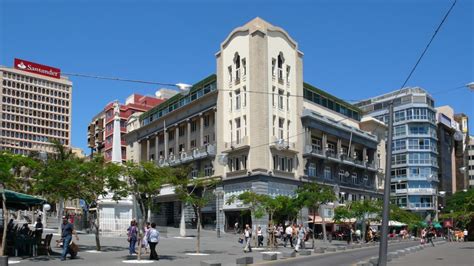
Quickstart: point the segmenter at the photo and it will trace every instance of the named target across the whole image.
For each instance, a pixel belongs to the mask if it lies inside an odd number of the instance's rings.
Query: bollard
[[[287,258],[296,257],[296,252],[294,251],[285,251],[287,252],[283,252],[283,258]]]
[[[200,265],[203,266],[219,266],[223,265],[219,262],[210,260],[205,260],[207,261],[201,261]]]
[[[237,258],[236,260],[236,264],[238,265],[245,266],[243,265],[253,264],[253,257],[243,257],[241,258]]]
[[[276,260],[277,260],[277,254],[275,253],[263,253],[263,260],[267,261]]]

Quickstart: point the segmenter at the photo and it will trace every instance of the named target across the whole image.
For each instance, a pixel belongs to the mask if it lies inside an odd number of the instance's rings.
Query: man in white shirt
[[[288,241],[290,241],[290,244],[293,249],[293,242],[292,235],[293,229],[290,223],[286,228],[285,231],[285,233],[286,237],[285,235],[284,247],[286,247]]]
[[[468,240],[468,230],[465,228],[463,232],[464,238],[464,242],[467,242]]]

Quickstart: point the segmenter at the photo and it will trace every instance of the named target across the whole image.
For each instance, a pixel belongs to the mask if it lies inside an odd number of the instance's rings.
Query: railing
[[[430,188],[408,188],[408,191],[406,191],[410,194],[436,194],[436,189]]]
[[[243,146],[249,145],[249,140],[248,136],[245,136],[245,137],[238,139],[234,141],[228,142],[225,143],[225,148],[228,149],[234,149],[239,148]]]
[[[333,158],[337,158],[337,155],[335,151],[331,150],[327,150],[326,153],[327,156]]]
[[[426,209],[430,209],[434,208],[434,205],[431,203],[410,203],[409,202],[408,207],[413,209],[414,208]]]
[[[280,68],[277,69],[278,77],[278,82],[282,84],[283,84],[283,70]]]

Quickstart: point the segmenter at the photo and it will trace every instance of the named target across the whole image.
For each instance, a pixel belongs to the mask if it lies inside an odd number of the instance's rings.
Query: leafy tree
[[[139,233],[138,242],[141,246],[145,222],[149,220],[148,212],[152,207],[153,199],[158,196],[163,185],[170,182],[173,175],[174,169],[167,167],[159,167],[152,162],[145,162],[138,164],[129,161],[125,166],[124,173],[127,179],[127,186],[122,187],[122,191],[119,191],[120,185],[116,186],[115,193],[120,196],[126,195],[127,192],[133,195],[141,213],[144,219],[141,219],[138,215]],[[141,260],[141,247],[138,253],[138,260]]]
[[[98,202],[100,197],[106,197],[110,191],[121,191],[121,188],[126,185],[120,178],[122,169],[119,165],[112,163],[106,163],[103,156],[96,156],[88,161],[81,161],[78,168],[81,187],[78,193],[78,197],[85,200],[89,204],[96,202]],[[96,250],[99,251],[101,250],[99,235],[100,229],[99,227],[100,223],[100,218],[98,214],[93,217],[91,225],[94,227],[94,231],[96,243]],[[114,194],[115,199],[125,195]]]
[[[58,202],[59,200],[60,206],[58,213],[59,220],[63,216],[64,209],[63,211],[64,200],[79,198],[82,185],[80,175],[80,165],[82,161],[74,155],[70,149],[57,142],[53,142],[54,148],[54,152],[47,155],[47,159],[38,174],[34,177],[35,181],[34,191],[39,194],[43,195],[51,202]]]
[[[457,221],[457,226],[464,228],[474,226],[474,189],[472,188],[465,192],[461,191],[457,192],[447,199],[446,206],[444,209],[445,213],[440,216],[443,218],[451,218]]]
[[[181,201],[193,207],[195,213],[197,218],[197,230],[196,253],[200,253],[200,241],[201,233],[202,209],[214,198],[212,192],[221,181],[219,178],[207,177],[190,178],[190,168],[186,166],[186,167],[173,168],[172,183],[175,187],[175,193]]]
[[[417,214],[403,209],[395,205],[390,205],[390,219],[396,221],[403,223],[407,225],[409,231],[412,231],[418,227],[419,227],[421,222],[422,222],[422,218]]]
[[[21,183],[17,182],[16,175],[23,169],[34,169],[38,166],[35,161],[27,157],[19,155],[15,155],[1,150],[0,155],[0,182],[3,186],[4,189],[9,188],[18,191],[22,189]],[[6,200],[5,195],[6,194],[2,193],[1,198],[2,202],[3,224],[3,233],[2,240],[0,248],[0,256],[4,256],[5,246],[6,240],[7,228],[6,224],[8,220],[8,214],[6,206]]]
[[[297,189],[296,194],[296,198],[300,205],[306,207],[312,211],[313,215],[313,234],[312,245],[314,249],[315,233],[314,227],[315,223],[316,215],[321,205],[326,204],[337,199],[336,198],[333,189],[328,186],[315,183],[306,183]],[[326,234],[326,228],[325,224],[324,215],[321,215],[324,241],[328,240],[327,239]]]
[[[361,200],[359,201],[352,201],[348,203],[344,206],[340,206],[335,209],[335,216],[334,220],[339,221],[346,221],[354,218],[362,222],[362,234],[365,238],[366,228],[366,224],[370,224],[370,219],[380,220],[381,213],[382,207],[382,202],[375,200]],[[375,217],[372,216],[375,215]]]

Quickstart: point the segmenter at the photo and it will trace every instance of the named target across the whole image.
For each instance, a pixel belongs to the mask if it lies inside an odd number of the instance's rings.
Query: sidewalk
[[[405,266],[409,265],[426,266],[444,266],[449,265],[470,266],[474,264],[474,242],[448,242],[448,243],[438,246],[427,248],[418,252],[396,259],[388,263],[389,266]]]
[[[253,253],[243,253],[243,245],[238,243],[238,235],[224,233],[221,238],[216,238],[216,231],[203,230],[201,237],[201,253],[208,254],[199,256],[191,254],[195,252],[196,238],[196,230],[187,230],[188,239],[179,238],[179,228],[167,228],[167,237],[162,237],[157,247],[157,251],[160,257],[159,261],[153,262],[150,264],[175,266],[182,265],[200,265],[200,261],[205,260],[216,260],[222,262],[222,265],[235,265],[236,259],[241,257],[250,256],[254,258],[254,263],[261,262],[263,249],[253,249]],[[33,258],[29,257],[10,257],[10,261],[18,261],[20,265],[33,265],[37,266],[48,265],[84,265],[95,265],[108,266],[124,264],[124,261],[136,259],[136,257],[128,256],[128,243],[125,237],[101,237],[102,252],[98,253],[95,252],[95,238],[93,234],[83,234],[79,235],[80,240],[77,243],[80,249],[77,259],[62,262],[59,260],[61,249],[55,247],[55,240],[60,239],[55,229],[49,229],[44,233],[54,233],[51,245],[54,253],[51,257],[43,256]],[[334,241],[330,244],[317,240],[316,246],[331,246],[347,245],[342,241]],[[277,251],[281,252],[292,249],[280,247]],[[148,259],[148,255],[143,255],[143,259]],[[309,240],[307,247],[312,246]]]

